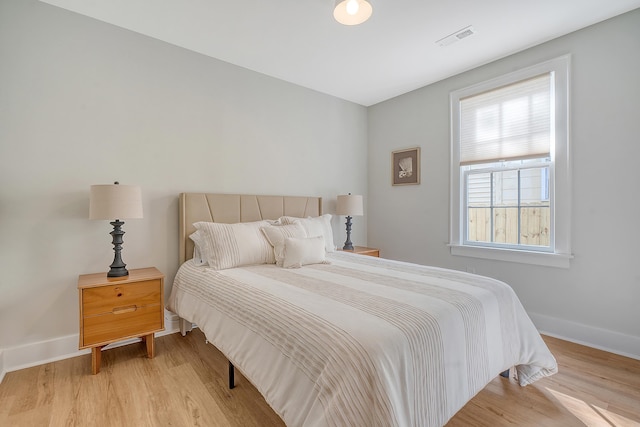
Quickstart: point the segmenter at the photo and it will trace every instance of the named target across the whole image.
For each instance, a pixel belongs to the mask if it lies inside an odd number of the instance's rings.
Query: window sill
[[[574,257],[570,254],[548,253],[493,248],[465,246],[450,244],[451,254],[455,256],[461,256],[513,262],[536,265],[561,268],[569,268],[571,259]]]

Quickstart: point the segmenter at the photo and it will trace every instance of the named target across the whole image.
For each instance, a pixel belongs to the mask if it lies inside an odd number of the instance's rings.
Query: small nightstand
[[[344,250],[345,252],[352,252],[358,254],[376,257],[380,257],[379,250],[380,249],[375,248],[371,248],[359,246],[354,246],[354,250]],[[344,249],[337,249],[340,251],[344,251],[342,250]]]
[[[164,276],[156,267],[130,270],[128,276],[112,278],[103,273],[80,275],[78,281],[80,320],[80,349],[92,348],[92,374],[96,374],[100,371],[102,347],[111,343],[127,339],[141,337],[145,343],[148,357],[154,358],[154,333],[164,330]]]

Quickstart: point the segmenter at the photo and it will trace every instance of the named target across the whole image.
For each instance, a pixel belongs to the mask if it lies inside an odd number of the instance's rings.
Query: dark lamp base
[[[122,277],[130,275],[127,269],[123,267],[119,267],[115,268],[112,267],[108,273],[107,272],[107,277]]]
[[[351,221],[352,217],[347,215],[346,220],[346,234],[347,238],[343,247],[343,250],[349,250],[353,251],[354,249],[350,236],[351,234],[351,229],[352,225]]]
[[[110,223],[114,228],[111,234],[113,238],[112,244],[114,245],[114,260],[110,266],[110,270],[107,274],[107,277],[123,277],[129,274],[126,268],[126,265],[123,261],[121,255],[124,231],[120,227],[125,223],[117,219]]]

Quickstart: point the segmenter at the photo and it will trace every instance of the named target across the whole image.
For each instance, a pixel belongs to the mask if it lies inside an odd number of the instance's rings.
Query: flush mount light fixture
[[[367,0],[336,0],[334,12],[334,18],[340,23],[346,25],[357,25],[362,23],[369,19],[372,14],[372,6]]]

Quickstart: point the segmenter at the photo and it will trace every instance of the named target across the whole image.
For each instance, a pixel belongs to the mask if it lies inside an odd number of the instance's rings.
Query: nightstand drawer
[[[84,317],[112,312],[115,307],[136,306],[140,307],[153,304],[159,304],[160,300],[161,285],[161,281],[159,280],[151,280],[135,283],[119,284],[83,289],[82,292],[82,308]]]
[[[118,340],[129,338],[162,330],[163,326],[163,310],[157,299],[155,305],[141,306],[131,305],[114,307],[113,312],[103,314],[95,316],[86,317],[82,319],[83,325],[83,341],[80,347],[99,345]]]

